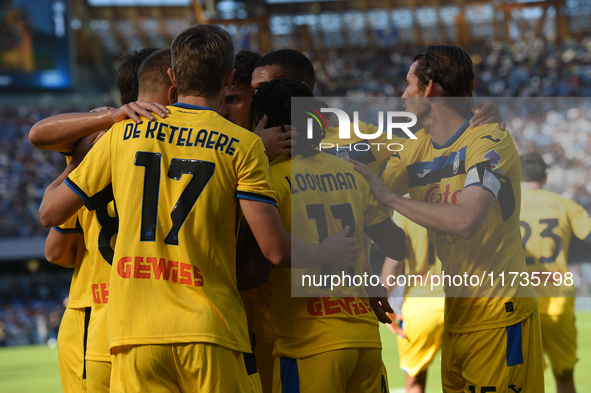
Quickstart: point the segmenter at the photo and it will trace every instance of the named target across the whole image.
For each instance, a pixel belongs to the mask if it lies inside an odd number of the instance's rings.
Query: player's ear
[[[431,97],[437,95],[435,94],[437,87],[440,86],[436,84],[432,81],[434,80],[429,80],[428,84],[425,88],[424,90],[425,94],[425,97]]]
[[[168,68],[167,73],[170,79],[172,84],[173,84],[176,88],[177,84],[173,69],[172,68]]]
[[[168,90],[167,95],[167,97],[169,105],[171,105],[178,102],[178,91],[177,86],[173,84]]]
[[[231,69],[233,70],[228,71],[224,79],[223,86],[225,88],[229,86],[230,86],[231,82],[232,82],[235,71],[235,69]]]
[[[312,90],[309,85],[305,82],[303,81],[301,81],[299,82],[303,84],[311,90]]]

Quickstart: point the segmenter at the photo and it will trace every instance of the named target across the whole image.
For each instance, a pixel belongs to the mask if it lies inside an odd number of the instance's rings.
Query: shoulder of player
[[[282,156],[270,162],[269,167],[270,172],[272,176],[278,174],[278,175],[289,174],[291,173],[291,160],[290,156]]]
[[[482,155],[482,158],[492,161],[496,161],[508,163],[519,161],[518,153],[514,142],[509,132],[500,130],[498,124],[492,124],[479,127],[471,130],[470,134],[464,142],[467,147],[467,155],[475,154]]]
[[[488,143],[492,145],[497,144],[504,142],[511,141],[512,143],[512,138],[509,132],[501,130],[498,124],[488,124],[470,129],[472,128],[467,129],[466,135],[471,142],[478,142],[483,144]]]

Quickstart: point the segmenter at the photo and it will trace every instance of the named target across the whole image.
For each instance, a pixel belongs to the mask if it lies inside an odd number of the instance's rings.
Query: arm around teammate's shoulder
[[[156,113],[162,117],[171,112],[162,104],[139,100],[116,108],[102,107],[87,113],[67,113],[49,117],[38,122],[32,127],[29,133],[29,141],[36,147],[40,149],[69,153],[73,151],[78,141],[82,138],[93,133],[111,128],[115,123],[129,118],[140,124],[142,123],[141,116],[154,121],[154,117],[150,112]]]

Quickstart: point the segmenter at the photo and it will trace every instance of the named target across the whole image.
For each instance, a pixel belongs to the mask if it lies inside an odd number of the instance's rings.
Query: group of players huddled
[[[339,128],[315,123],[312,134],[304,135],[305,124],[292,124],[292,97],[306,97],[309,111],[320,111],[324,103],[313,99],[314,68],[305,55],[294,50],[279,50],[263,56],[246,50],[235,54],[231,35],[216,25],[196,24],[178,35],[169,48],[143,50],[124,55],[117,75],[123,107],[59,115],[38,122],[29,133],[35,147],[65,153],[69,166],[47,189],[38,214],[43,225],[51,228],[45,250],[48,261],[74,268],[69,300],[58,335],[58,361],[64,392],[261,392],[268,393],[389,392],[378,322],[387,322],[398,335],[401,366],[407,373],[407,392],[424,392],[427,367],[442,346],[442,383],[444,392],[544,392],[544,351],[548,352],[560,392],[572,392],[576,345],[572,286],[560,285],[561,293],[537,291],[545,299],[538,301],[533,285],[502,285],[497,279],[491,287],[445,287],[445,293],[407,285],[401,320],[391,309],[384,288],[309,288],[309,297],[292,297],[292,278],[303,272],[372,274],[366,253],[371,238],[387,256],[381,276],[404,274],[482,275],[491,272],[560,272],[561,279],[567,273],[566,258],[571,233],[590,241],[591,219],[579,205],[540,189],[545,179],[545,164],[537,154],[527,155],[521,164],[511,137],[494,105],[471,106],[474,77],[470,56],[455,45],[430,46],[416,56],[406,77],[405,106],[419,120],[412,139],[395,138],[405,148],[397,153],[377,148],[345,159],[339,150],[319,151],[321,141],[351,148],[379,129],[361,121],[350,140],[339,139]]]

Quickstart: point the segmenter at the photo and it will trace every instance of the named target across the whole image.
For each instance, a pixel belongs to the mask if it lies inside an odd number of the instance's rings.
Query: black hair
[[[448,101],[449,105],[463,115],[468,115],[472,113],[469,107],[473,101],[472,97],[474,85],[474,78],[473,63],[468,53],[459,47],[452,45],[429,45],[426,50],[422,51],[414,57],[413,62],[418,62],[414,72],[418,79],[418,84],[421,91],[425,89],[430,80],[440,85],[443,91],[445,97],[461,97],[461,99],[453,99]]]
[[[531,153],[524,154],[520,156],[521,166],[521,181],[528,182],[534,182],[543,183],[546,178],[547,165],[543,159],[541,155],[536,152],[529,152]]]
[[[249,112],[249,124],[251,129],[254,129],[261,118],[266,115],[268,119],[266,127],[279,127],[285,125],[291,125],[300,130],[300,136],[297,143],[294,148],[294,154],[306,156],[311,156],[318,153],[317,147],[324,138],[326,134],[326,130],[316,123],[313,123],[313,137],[308,139],[304,131],[307,127],[307,117],[297,115],[292,117],[292,111],[299,111],[303,114],[311,108],[319,111],[325,105],[321,102],[313,98],[313,93],[307,86],[300,82],[286,79],[275,79],[263,85],[253,96]],[[307,108],[292,108],[291,101],[292,97],[310,97],[306,102]],[[295,121],[292,125],[292,119]]]
[[[260,54],[249,50],[240,50],[235,56],[235,65],[234,63],[235,73],[231,85],[237,86],[244,85],[250,88],[252,76],[254,70],[257,63],[262,57]]]
[[[314,89],[315,81],[315,73],[314,68],[310,60],[302,53],[296,50],[290,49],[282,49],[266,54],[256,63],[255,68],[275,65],[279,66],[281,70],[280,77],[300,82],[305,82],[312,91]]]
[[[121,56],[117,77],[117,83],[121,93],[121,101],[122,105],[137,101],[139,93],[139,81],[138,77],[139,69],[143,61],[150,55],[160,48],[145,48],[138,51],[135,50],[126,52]]]

